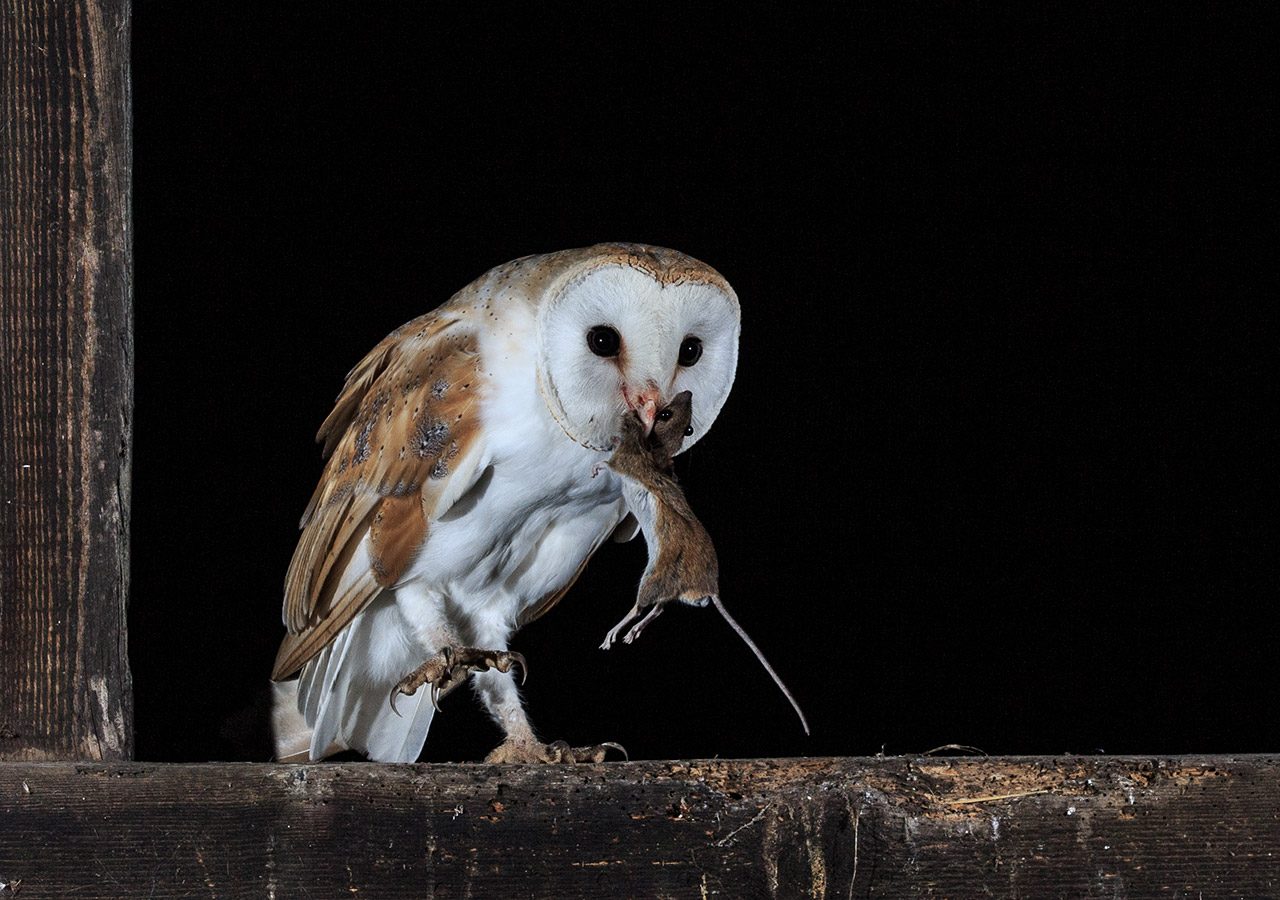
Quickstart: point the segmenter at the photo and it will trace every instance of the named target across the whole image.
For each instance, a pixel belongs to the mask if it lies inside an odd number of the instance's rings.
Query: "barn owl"
[[[351,371],[334,409],[318,431],[328,463],[302,519],[302,533],[286,577],[283,618],[288,631],[275,662],[276,695],[273,716],[277,758],[303,761],[351,748],[379,761],[413,761],[421,753],[440,695],[469,679],[505,737],[487,759],[494,762],[573,760],[585,754],[536,739],[515,680],[524,674],[523,658],[507,647],[514,632],[558,603],[605,539],[628,540],[637,532],[617,474],[606,465],[628,413],[648,431],[671,397],[691,390],[694,403],[685,448],[705,435],[728,397],[737,365],[740,313],[736,294],[721,274],[699,261],[670,249],[630,244],[602,245],[517,259],[488,271],[436,309],[395,330]],[[432,687],[388,702],[398,687],[412,689],[415,672]],[[597,759],[604,744],[584,750]]]

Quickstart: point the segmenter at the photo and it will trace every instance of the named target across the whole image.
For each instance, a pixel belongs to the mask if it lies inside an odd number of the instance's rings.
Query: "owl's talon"
[[[488,650],[466,647],[455,648],[446,646],[435,656],[429,659],[400,681],[392,688],[389,700],[392,709],[397,715],[401,715],[396,708],[395,701],[399,694],[411,696],[424,684],[430,684],[429,698],[434,709],[440,710],[439,699],[465,681],[472,672],[494,670],[507,674],[516,664],[520,667],[522,685],[527,678],[528,669],[525,657],[518,652],[502,650]]]
[[[624,761],[629,761],[629,755],[625,748],[621,744],[614,742],[603,742],[596,746],[600,748],[609,749],[613,749],[619,752],[623,755]],[[584,749],[592,749],[590,748],[581,748]]]
[[[610,750],[618,750],[628,762],[629,757],[624,747],[616,742],[604,742],[592,746],[573,747],[561,739],[545,744],[534,741],[521,741],[508,739],[487,755],[485,762],[493,764],[557,764],[598,763],[604,762]]]
[[[505,667],[499,664],[493,666],[500,671],[505,672],[509,671],[513,665],[518,665],[520,670],[521,676],[520,682],[522,686],[527,682],[528,670],[526,659],[521,653],[513,651],[504,651],[506,658],[506,663]]]
[[[622,754],[625,761],[629,761],[629,756],[623,746],[615,742],[603,742],[596,745],[570,748],[568,761],[578,763],[601,763],[605,761],[610,749],[616,750]]]

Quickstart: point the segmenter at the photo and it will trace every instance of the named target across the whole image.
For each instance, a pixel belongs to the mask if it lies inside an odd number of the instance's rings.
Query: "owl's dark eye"
[[[586,335],[587,345],[592,353],[601,357],[612,357],[618,354],[621,342],[620,336],[614,328],[604,325],[599,325],[590,328]]]
[[[703,351],[702,341],[698,338],[693,336],[687,336],[683,340],[679,350],[678,361],[681,366],[690,367],[696,364],[699,360]]]

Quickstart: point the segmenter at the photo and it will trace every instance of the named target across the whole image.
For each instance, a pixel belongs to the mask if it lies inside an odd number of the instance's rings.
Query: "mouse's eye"
[[[658,413],[657,419],[664,422],[669,420],[673,417],[673,412],[671,409],[667,408]]]
[[[702,355],[703,349],[702,343],[700,339],[694,336],[686,336],[681,344],[678,356],[678,362],[681,366],[690,367],[696,364]]]
[[[612,327],[605,325],[598,325],[589,329],[586,335],[587,345],[592,353],[601,357],[612,357],[617,356],[620,349],[621,340],[618,332]]]
[[[684,431],[684,436],[688,437],[693,435],[694,431],[693,426],[687,426]]]

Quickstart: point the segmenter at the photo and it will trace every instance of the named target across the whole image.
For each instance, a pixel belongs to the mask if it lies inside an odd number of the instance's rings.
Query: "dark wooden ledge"
[[[1280,756],[1218,756],[1167,758],[1086,757],[817,759],[663,762],[552,767],[208,764],[201,765],[0,763],[0,882],[28,897],[214,896],[649,897],[1195,897],[1280,896]]]

